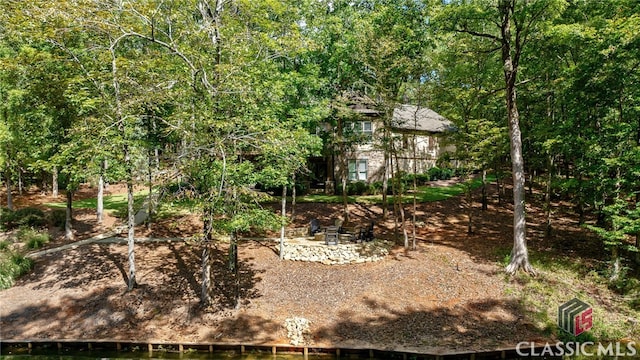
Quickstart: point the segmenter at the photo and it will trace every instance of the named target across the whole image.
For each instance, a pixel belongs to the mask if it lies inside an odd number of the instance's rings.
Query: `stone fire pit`
[[[379,261],[389,254],[391,243],[383,240],[376,240],[371,242],[355,243],[343,243],[327,246],[322,242],[311,240],[315,238],[297,238],[295,239],[287,239],[284,245],[283,254],[283,258],[286,260],[318,262],[329,265],[349,264]]]

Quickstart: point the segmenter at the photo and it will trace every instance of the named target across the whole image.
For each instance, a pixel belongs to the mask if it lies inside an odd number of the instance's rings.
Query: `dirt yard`
[[[417,214],[417,251],[406,251],[398,245],[385,260],[373,263],[335,266],[278,260],[275,241],[243,241],[240,250],[241,305],[237,309],[232,307],[233,286],[226,269],[226,243],[217,243],[214,253],[213,277],[215,286],[215,302],[210,308],[199,307],[201,246],[183,242],[137,244],[136,259],[139,287],[130,292],[125,291],[128,268],[125,244],[90,244],[37,259],[34,271],[20,279],[13,288],[0,292],[0,337],[4,339],[120,339],[144,341],[190,341],[266,344],[285,344],[289,342],[284,324],[286,318],[303,317],[311,321],[308,345],[428,351],[476,350],[515,346],[520,341],[545,340],[538,329],[526,317],[520,301],[506,288],[518,285],[505,279],[501,263],[512,242],[510,204],[500,204],[494,196],[487,211],[482,211],[478,203],[474,209],[474,234],[467,234],[467,213],[460,198],[420,205]],[[188,236],[202,228],[196,215],[175,219],[163,219],[148,229],[140,227],[136,234],[155,237]],[[382,220],[382,209],[378,206],[349,205],[353,223],[376,222],[376,237],[393,239],[393,220]],[[328,224],[341,215],[341,205],[297,204],[294,226],[305,226],[312,217],[324,224]],[[538,206],[528,208],[530,247],[539,251],[555,247],[542,237],[542,214]],[[584,235],[572,219],[557,212],[555,216],[559,242],[574,241]],[[89,211],[78,212],[77,226],[79,239],[101,231]],[[411,219],[411,207],[407,205],[407,218]],[[108,224],[117,224],[117,219],[111,217]],[[18,196],[17,204],[28,202]],[[30,204],[39,202],[35,194]]]

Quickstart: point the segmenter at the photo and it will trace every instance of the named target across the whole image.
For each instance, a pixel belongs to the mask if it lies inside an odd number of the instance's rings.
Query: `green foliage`
[[[7,230],[10,230],[19,227],[43,227],[48,223],[44,212],[40,209],[27,207],[13,211],[7,209],[3,209],[0,215],[0,226]]]
[[[66,221],[66,210],[54,209],[49,212],[48,217],[49,223],[54,226],[60,228],[64,228]]]
[[[29,271],[33,266],[32,260],[16,253],[4,251],[0,253],[0,290],[10,288],[18,277]]]
[[[634,201],[636,199],[621,199],[619,198],[614,200],[613,204],[604,206],[601,211],[607,220],[607,223],[600,226],[587,224],[586,227],[593,231],[601,237],[607,247],[621,247],[629,251],[637,253],[639,249],[626,240],[630,236],[640,233],[640,209],[639,204]]]
[[[19,241],[25,244],[28,249],[37,249],[41,247],[45,244],[50,240],[49,234],[46,232],[41,232],[31,228],[22,227],[18,231],[16,236]]]

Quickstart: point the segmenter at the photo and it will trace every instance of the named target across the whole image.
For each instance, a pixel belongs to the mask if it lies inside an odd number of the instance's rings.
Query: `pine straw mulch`
[[[500,262],[511,245],[511,214],[509,205],[498,205],[494,197],[487,211],[474,207],[474,234],[467,234],[467,216],[461,198],[419,205],[416,251],[406,251],[398,245],[386,259],[375,263],[335,266],[279,260],[274,241],[243,241],[240,247],[240,303],[238,309],[233,306],[234,284],[226,269],[227,243],[216,243],[213,253],[214,304],[204,309],[199,306],[201,249],[198,245],[181,242],[137,244],[136,256],[138,288],[127,293],[125,282],[128,270],[125,244],[93,244],[50,255],[38,260],[33,271],[19,280],[13,288],[0,292],[0,337],[4,339],[116,339],[146,341],[222,342],[256,344],[288,344],[284,324],[286,318],[301,317],[311,321],[310,346],[347,347],[425,351],[451,351],[491,349],[515,346],[519,341],[544,340],[540,332],[526,317],[519,299],[509,293]],[[393,221],[382,221],[381,209],[376,206],[350,205],[353,223],[376,222],[376,236],[387,239],[393,236]],[[313,217],[326,224],[340,217],[340,205],[298,204],[294,226],[304,226]],[[143,235],[164,236],[200,229],[197,217],[162,220]],[[529,206],[531,245],[538,248],[549,246],[541,235],[540,207]],[[582,231],[569,218],[557,215],[558,228],[578,237]],[[409,219],[411,206],[406,206]]]

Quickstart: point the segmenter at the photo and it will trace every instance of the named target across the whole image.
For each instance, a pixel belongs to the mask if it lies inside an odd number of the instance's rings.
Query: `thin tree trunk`
[[[74,236],[73,232],[72,223],[73,215],[72,211],[73,191],[67,189],[66,196],[66,206],[65,229],[65,240],[69,241],[74,240]]]
[[[153,194],[153,155],[150,151],[148,154],[148,175],[147,173],[148,179],[148,195],[147,208],[148,216],[146,224],[147,229],[151,229],[151,224],[153,220],[154,203]]]
[[[340,152],[339,157],[341,184],[342,193],[343,213],[343,219],[345,223],[349,221],[348,198],[347,189],[347,175],[348,177],[347,169],[348,165],[346,155],[345,143],[343,127],[344,126],[342,120],[338,120],[338,132],[339,150]]]
[[[484,211],[488,209],[487,188],[487,180],[486,182],[487,172],[483,167],[482,172],[482,188],[481,186],[482,192],[482,210]]]
[[[202,307],[206,307],[210,305],[211,301],[210,289],[211,281],[211,244],[209,240],[205,238],[204,242],[205,241],[202,252],[202,275],[201,298],[201,303]]]
[[[203,244],[201,269],[202,271],[201,296],[200,298],[202,307],[206,307],[211,304],[211,297],[210,293],[211,283],[211,251],[212,229],[212,220],[211,209],[206,205],[203,210]]]
[[[417,212],[417,153],[417,141],[415,133],[413,139],[413,197],[413,203],[412,226],[412,247],[411,245],[412,250],[416,250],[416,226],[417,218],[416,220]]]
[[[548,238],[552,235],[552,221],[551,217],[552,213],[551,208],[551,200],[552,182],[553,176],[554,156],[550,155],[548,161],[547,177],[545,195],[545,202],[544,206],[545,214],[545,237]]]
[[[402,232],[403,236],[403,243],[405,249],[409,249],[409,243],[408,234],[406,228],[406,223],[403,199],[402,179],[398,176],[396,182],[398,185],[398,190],[394,198],[397,198],[398,209],[400,217],[400,228]],[[401,174],[399,166],[398,156],[398,152],[392,146],[393,152],[395,156],[396,172],[398,175]]]
[[[295,183],[296,185],[296,175],[294,172],[293,177],[292,197],[291,214],[291,219],[292,221],[295,219],[296,209],[296,199],[297,193]]]
[[[103,160],[100,165],[100,172],[98,182],[97,206],[96,210],[97,216],[97,223],[101,225],[103,221],[104,205],[104,175],[106,164],[107,163]]]
[[[636,233],[635,240],[635,244],[636,248],[640,249],[640,228]],[[640,209],[640,191],[636,193],[636,197],[635,202],[636,209]],[[637,258],[639,258],[640,260],[640,254],[637,254]]]
[[[52,176],[52,195],[54,198],[58,196],[59,195],[58,176],[58,171],[57,166],[55,166],[53,167]]]
[[[285,226],[284,219],[286,216],[286,206],[287,186],[283,184],[282,191],[281,210],[282,220],[280,238],[280,260],[284,259],[284,246],[285,230]]]
[[[465,192],[466,204],[468,219],[468,234],[472,234],[473,232],[473,202],[472,189],[471,184],[465,184]],[[470,181],[471,177],[469,177]]]
[[[19,168],[18,171],[18,191],[19,195],[23,195],[23,172],[22,168]]]
[[[399,227],[398,220],[398,214],[399,212],[397,204],[397,192],[398,192],[397,188],[396,179],[394,179],[394,163],[393,156],[389,156],[389,176],[391,180],[391,186],[393,201],[393,208],[394,230],[394,242],[397,242],[398,238],[398,231]]]
[[[11,177],[8,170],[6,171],[5,172],[5,181],[7,197],[7,207],[9,210],[13,210],[14,208],[13,204],[12,191]]]
[[[135,229],[134,199],[133,194],[133,166],[128,142],[127,131],[127,127],[124,121],[122,106],[120,95],[120,88],[118,79],[117,62],[117,57],[115,51],[115,47],[117,43],[113,42],[110,47],[112,79],[112,83],[116,110],[116,119],[119,124],[120,133],[124,142],[123,149],[126,172],[127,200],[127,225],[128,229],[127,236],[127,256],[129,265],[128,284],[128,291],[132,291],[137,286],[135,262],[135,239],[134,235]]]
[[[385,146],[384,153],[383,171],[382,192],[383,219],[387,219],[388,215],[388,195],[387,195],[389,183],[389,164],[390,158],[389,160],[388,152]]]
[[[128,229],[127,243],[128,245],[128,255],[129,269],[128,288],[129,292],[137,286],[135,260],[135,239],[134,235],[135,227],[134,201],[133,190],[133,177],[131,160],[128,145],[124,144],[125,161],[127,168],[127,177],[126,181],[127,191],[127,207]]]
[[[240,286],[239,271],[238,267],[239,263],[238,254],[238,247],[237,238],[235,232],[230,233],[229,259],[229,269],[233,274],[234,282],[233,291],[233,295],[232,304],[235,309],[239,308]]]

